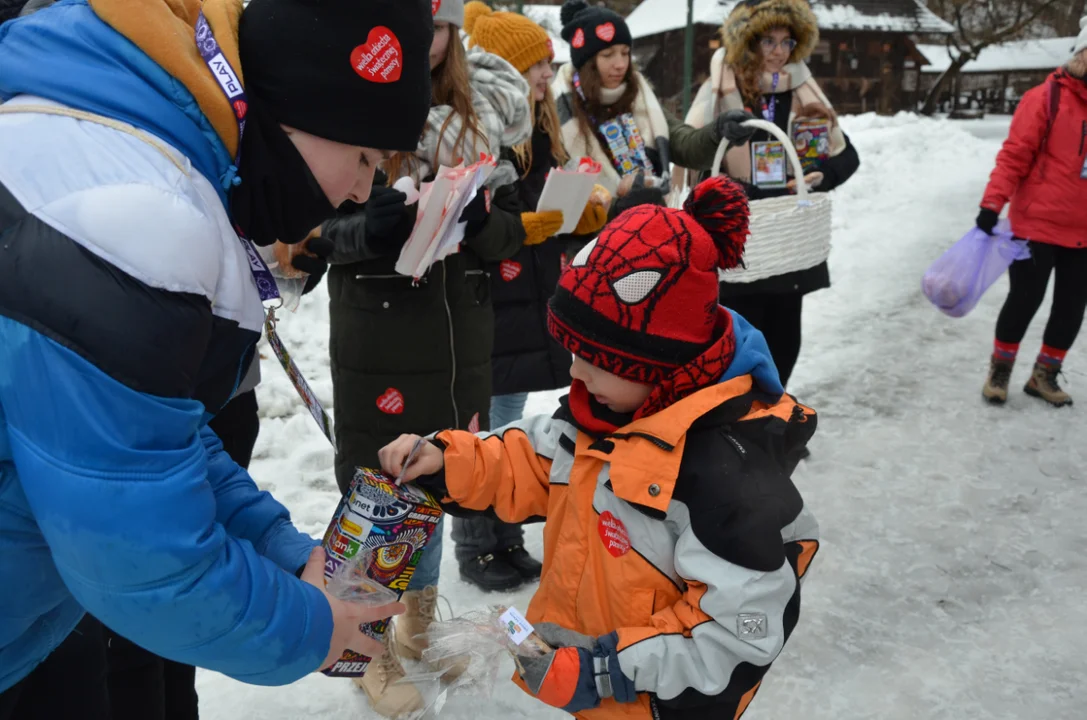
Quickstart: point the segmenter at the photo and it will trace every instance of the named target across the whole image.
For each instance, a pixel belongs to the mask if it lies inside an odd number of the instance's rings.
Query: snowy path
[[[865,116],[844,121],[864,161],[859,174],[835,197],[834,289],[809,297],[805,317],[805,347],[791,390],[821,414],[812,457],[797,473],[797,482],[823,527],[823,548],[807,581],[801,624],[745,718],[801,720],[1023,718],[1047,720],[1083,718],[1087,607],[1082,600],[1087,579],[1081,547],[1087,507],[1083,410],[1050,411],[1019,393],[1027,369],[1019,367],[1009,408],[988,408],[979,399],[995,318],[1007,286],[1002,281],[965,320],[949,320],[926,305],[918,285],[926,265],[969,227],[1000,140],[988,125],[976,136],[957,123]],[[264,418],[253,475],[288,505],[302,528],[320,535],[336,502],[331,452],[275,363],[268,361],[260,394]],[[204,720],[376,717],[349,683],[314,676],[287,688],[254,688],[203,671],[197,680]],[[323,400],[332,399],[327,364],[327,312],[319,295],[280,326]],[[444,718],[563,717],[501,683],[491,702],[451,702]],[[450,551],[443,561],[443,591],[458,613],[496,600],[460,583]],[[550,411],[558,394],[533,396],[529,410]],[[1023,345],[1026,359],[1040,344],[1040,320]],[[1069,390],[1082,394],[1087,374],[1082,369],[1068,377]],[[528,532],[530,550],[541,553],[539,527]],[[524,609],[532,592],[525,589],[509,599]],[[1072,353],[1070,364],[1084,369],[1082,350]]]

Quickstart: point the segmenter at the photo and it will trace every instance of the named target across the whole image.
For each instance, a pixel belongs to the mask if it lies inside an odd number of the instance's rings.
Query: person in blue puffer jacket
[[[429,110],[430,9],[425,0],[253,0],[243,14],[240,0],[65,0],[0,28],[0,515],[0,717],[100,716],[74,698],[34,683],[34,674],[87,612],[136,644],[171,660],[206,667],[253,684],[287,684],[330,664],[345,648],[378,653],[380,645],[360,633],[358,623],[389,616],[399,605],[360,611],[324,593],[319,543],[293,527],[288,512],[227,456],[207,421],[229,400],[253,355],[264,316],[252,243],[300,242],[343,201],[366,202],[375,168],[390,152],[414,149]],[[326,250],[311,244],[298,269],[320,270]],[[396,107],[396,113],[373,113],[373,107]]]

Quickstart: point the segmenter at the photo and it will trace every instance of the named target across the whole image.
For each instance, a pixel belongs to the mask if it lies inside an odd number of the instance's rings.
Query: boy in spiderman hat
[[[507,523],[546,517],[544,570],[527,617],[554,652],[525,661],[519,684],[542,701],[583,718],[641,718],[740,717],[799,619],[801,579],[818,548],[817,525],[791,480],[796,454],[816,430],[816,414],[784,393],[763,337],[741,317],[717,304],[717,272],[740,264],[748,229],[748,207],[741,189],[725,177],[698,185],[681,211],[646,204],[623,213],[572,260],[550,305],[549,330],[575,357],[571,390],[554,416],[531,417],[491,435],[440,431],[409,466],[405,476],[437,494],[451,513],[491,511]],[[398,475],[417,438],[406,435],[380,451],[385,471]]]

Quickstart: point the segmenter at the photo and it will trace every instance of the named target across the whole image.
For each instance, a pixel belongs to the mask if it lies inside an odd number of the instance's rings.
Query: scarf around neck
[[[719,307],[714,339],[708,348],[688,363],[676,369],[655,386],[647,399],[640,408],[631,415],[617,413],[602,405],[595,400],[581,380],[573,380],[569,397],[569,406],[576,424],[591,435],[600,436],[613,434],[630,422],[658,413],[700,390],[715,384],[721,380],[731,364],[736,352],[736,340],[731,313],[723,307]]]

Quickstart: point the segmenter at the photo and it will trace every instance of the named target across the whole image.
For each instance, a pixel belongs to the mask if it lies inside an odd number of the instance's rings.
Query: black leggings
[[[731,297],[723,302],[727,307],[739,313],[764,335],[781,380],[783,387],[787,385],[799,357],[802,337],[802,329],[801,325],[803,297],[802,293],[786,293],[782,294],[756,294]]]
[[[1031,258],[1013,263],[1009,270],[1010,291],[999,317],[995,335],[999,342],[1016,345],[1021,342],[1034,316],[1043,302],[1051,273],[1056,276],[1052,307],[1043,340],[1045,345],[1058,350],[1068,350],[1076,339],[1082,324],[1087,303],[1087,248],[1066,248],[1043,243],[1030,242]]]

